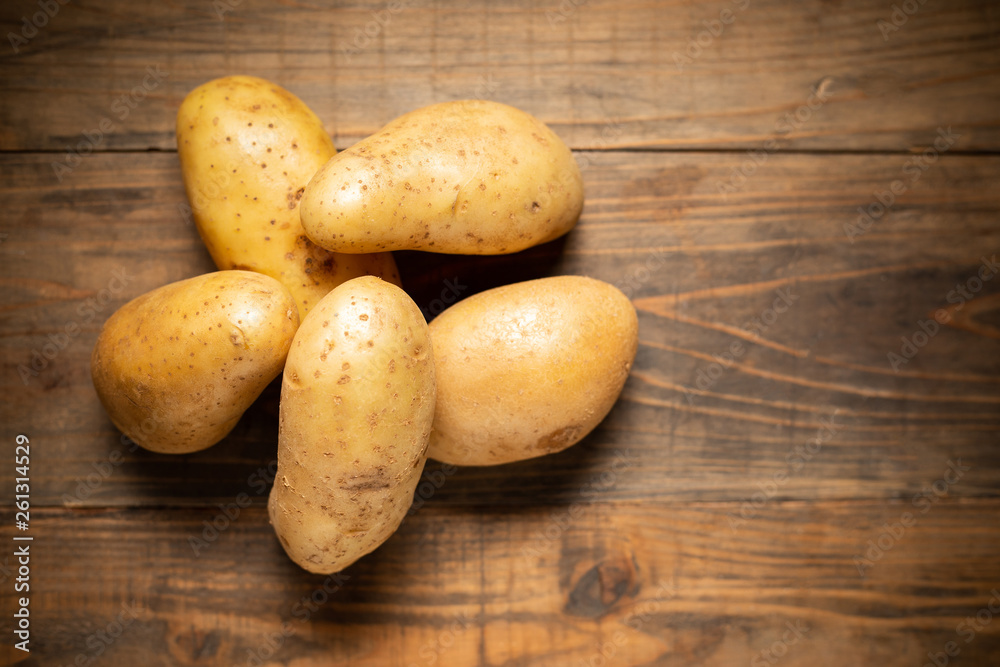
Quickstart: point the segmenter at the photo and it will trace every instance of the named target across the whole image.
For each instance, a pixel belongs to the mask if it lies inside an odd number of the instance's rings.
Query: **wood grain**
[[[629,290],[640,312],[641,349],[622,400],[602,426],[577,447],[544,459],[496,468],[462,470],[438,492],[441,503],[514,505],[572,499],[625,451],[630,456],[627,475],[600,490],[602,499],[744,500],[795,459],[796,471],[780,488],[782,498],[890,498],[913,492],[939,478],[949,458],[961,457],[975,466],[954,494],[995,496],[1000,472],[995,444],[1000,430],[1000,341],[987,330],[946,325],[896,374],[886,358],[948,302],[948,293],[977,272],[981,256],[1000,250],[1000,196],[990,186],[1000,175],[1000,157],[943,156],[868,232],[849,243],[843,229],[878,190],[898,176],[906,157],[775,155],[738,193],[720,194],[714,184],[729,173],[738,155],[593,153],[584,173],[588,199],[581,225],[565,240],[515,255],[489,259],[408,253],[399,256],[406,286],[430,316],[444,304],[437,300],[454,285],[463,297],[504,282],[552,274],[588,274]],[[47,472],[33,487],[36,504],[80,506],[196,504],[223,502],[248,489],[253,473],[274,460],[278,391],[272,386],[223,444],[182,458],[128,450],[105,415],[89,381],[89,356],[100,325],[120,304],[151,289],[213,268],[193,228],[177,210],[184,198],[175,154],[93,155],[60,184],[53,181],[46,156],[6,156],[0,162],[5,209],[19,213],[3,246],[6,302],[0,337],[3,344],[0,418],[8,435],[23,431],[39,443],[37,461]],[[987,280],[967,305],[986,304],[970,321],[995,323],[1000,282]],[[766,317],[781,293],[794,300],[756,339],[740,327],[754,318]],[[819,436],[819,448],[805,461],[801,449]],[[10,491],[12,478],[0,475],[0,490]],[[743,354],[726,358],[735,343],[743,345]],[[124,457],[121,465],[107,465],[116,451]],[[76,322],[79,335],[65,335]]]
[[[1000,281],[990,273],[1000,248],[1000,8],[988,0],[898,3],[870,0],[649,0],[515,0],[506,3],[349,0],[87,1],[65,3],[23,42],[15,38],[42,7],[37,0],[0,3],[0,357],[0,449],[11,457],[18,432],[31,437],[31,656],[11,648],[15,556],[5,547],[0,562],[0,664],[48,665],[622,667],[682,665],[850,665],[1000,664],[1000,559],[1000,449]],[[450,469],[430,462],[401,531],[334,581],[307,574],[286,558],[267,523],[264,502],[274,476],[279,386],[269,387],[227,439],[205,452],[172,458],[130,448],[103,413],[89,380],[89,353],[103,321],[121,304],[157,286],[212,270],[212,263],[187,216],[172,132],[176,110],[188,90],[213,77],[238,73],[261,75],[290,88],[318,112],[341,149],[414,107],[450,99],[485,98],[513,104],[545,119],[574,149],[586,182],[586,208],[578,228],[565,238],[515,255],[487,258],[397,253],[406,288],[430,318],[453,300],[508,282],[555,274],[586,274],[617,284],[632,298],[640,314],[640,351],[621,401],[592,435],[559,455],[495,468]],[[13,545],[13,473],[0,466],[0,542]]]
[[[923,3],[896,31],[884,32],[878,22],[891,20],[893,3],[864,0],[770,0],[618,2],[614,0],[518,0],[498,6],[491,2],[277,2],[266,0],[181,1],[151,4],[104,1],[67,4],[26,44],[0,52],[0,75],[6,90],[0,101],[0,150],[89,150],[88,131],[97,149],[173,149],[175,112],[186,93],[205,80],[231,73],[256,74],[285,85],[317,111],[343,149],[404,112],[447,99],[484,98],[509,103],[540,116],[576,149],[639,148],[759,148],[770,138],[787,148],[817,150],[901,150],[927,145],[939,126],[952,126],[962,134],[955,150],[994,150],[1000,147],[1000,128],[994,111],[1000,104],[1000,55],[997,4],[988,0]],[[0,5],[1,33],[20,33],[23,18],[39,10],[35,0],[17,0]],[[104,118],[110,131],[95,133]]]
[[[38,642],[32,655],[37,664],[71,664],[80,653],[90,658],[103,648],[100,664],[125,665],[448,665],[562,666],[583,664],[700,665],[769,664],[762,651],[774,649],[788,665],[921,664],[952,640],[961,645],[961,664],[995,664],[1000,658],[1000,626],[995,618],[968,637],[965,619],[1000,603],[995,569],[1000,533],[987,529],[999,508],[997,499],[963,500],[947,498],[922,513],[908,503],[856,502],[773,502],[739,530],[728,526],[733,503],[604,502],[587,506],[568,521],[569,505],[510,508],[451,508],[429,501],[383,547],[333,580],[303,572],[285,557],[262,510],[246,510],[195,556],[189,543],[217,513],[210,510],[47,510],[34,519],[32,593]],[[917,518],[860,573],[854,561],[909,509]],[[119,637],[108,645],[97,633],[109,627]],[[4,615],[0,630],[9,636],[11,620]]]

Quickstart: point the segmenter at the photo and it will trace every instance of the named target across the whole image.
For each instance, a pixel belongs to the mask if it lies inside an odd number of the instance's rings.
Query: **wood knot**
[[[621,556],[602,561],[583,574],[571,591],[564,609],[565,613],[575,616],[589,618],[598,618],[608,613],[625,594],[632,596],[636,595],[640,588],[634,563],[631,559]]]

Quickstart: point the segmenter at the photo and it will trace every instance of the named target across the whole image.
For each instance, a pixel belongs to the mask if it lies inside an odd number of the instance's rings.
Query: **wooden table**
[[[989,268],[1000,248],[1000,8],[989,0],[817,0],[424,2],[245,0],[142,2],[119,0],[17,0],[2,4],[0,131],[2,422],[0,593],[2,661],[41,665],[355,665],[359,666],[840,665],[1000,664],[1000,283]],[[622,399],[604,423],[578,446],[538,461],[446,474],[430,463],[417,508],[390,542],[334,579],[309,575],[287,560],[266,520],[265,501],[276,449],[277,387],[271,386],[225,442],[196,455],[169,457],[128,449],[103,412],[91,385],[87,361],[101,323],[121,304],[159,285],[212,270],[209,257],[186,217],[174,136],[174,115],[186,92],[207,79],[236,72],[263,76],[290,88],[317,111],[342,149],[406,111],[441,100],[480,98],[508,102],[541,117],[573,147],[583,167],[588,202],[579,226],[567,238],[520,254],[487,259],[399,253],[405,283],[418,303],[429,310],[449,282],[463,285],[463,297],[497,284],[552,274],[586,274],[623,286],[639,310],[641,347]],[[30,656],[13,648],[18,570],[12,537],[30,534]],[[30,437],[30,529],[14,529],[15,435]],[[227,519],[241,492],[253,502]]]

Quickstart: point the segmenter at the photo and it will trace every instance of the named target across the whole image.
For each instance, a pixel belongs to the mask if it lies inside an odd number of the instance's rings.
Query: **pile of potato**
[[[188,94],[177,114],[177,142],[185,186],[200,234],[220,271],[170,284],[134,299],[108,318],[91,355],[94,387],[116,427],[151,451],[181,454],[205,449],[225,437],[261,392],[282,371],[277,477],[269,499],[269,515],[279,540],[293,561],[313,573],[340,571],[387,540],[406,514],[428,456],[450,464],[478,466],[511,462],[560,451],[582,439],[606,416],[623,388],[637,349],[637,316],[628,298],[610,284],[582,276],[560,276],[499,287],[462,300],[428,323],[402,287],[390,251],[402,249],[483,255],[515,252],[558,237],[575,226],[583,205],[582,177],[569,149],[546,125],[522,111],[494,102],[462,101],[438,104],[408,113],[339,154],[316,115],[297,97],[267,80],[237,75],[208,82]]]

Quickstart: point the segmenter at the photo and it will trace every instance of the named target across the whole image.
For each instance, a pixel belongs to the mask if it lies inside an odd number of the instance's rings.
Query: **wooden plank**
[[[431,502],[411,517],[384,546],[333,580],[303,572],[285,557],[261,509],[246,510],[196,556],[188,544],[218,512],[211,508],[136,510],[48,510],[32,513],[31,576],[32,658],[39,664],[73,664],[80,654],[114,664],[229,666],[250,664],[392,666],[477,666],[613,664],[619,666],[773,664],[778,657],[787,665],[920,664],[955,641],[963,664],[996,664],[1000,658],[1000,624],[995,616],[1000,600],[999,532],[988,529],[1000,507],[998,499],[963,500],[946,497],[923,514],[908,502],[772,502],[753,520],[735,531],[728,526],[732,503],[615,502],[587,506],[570,521],[567,504],[517,508],[448,508]],[[0,632],[10,637],[14,601],[9,583],[0,588]],[[0,520],[8,544],[13,516],[5,510]],[[864,565],[869,540],[884,546]],[[897,528],[908,510],[910,527]]]
[[[556,456],[498,468],[461,470],[434,492],[435,501],[457,506],[570,502],[589,492],[601,499],[747,500],[781,476],[772,497],[806,499],[896,498],[913,495],[942,477],[950,459],[973,466],[951,493],[962,496],[996,496],[1000,474],[1000,379],[1000,280],[968,283],[1000,246],[999,157],[944,155],[928,167],[868,231],[849,242],[843,226],[857,224],[858,210],[902,176],[909,157],[776,154],[737,190],[721,193],[718,186],[741,163],[739,154],[582,153],[588,203],[579,227],[565,239],[518,255],[484,259],[401,252],[399,259],[407,289],[431,316],[454,287],[461,298],[497,284],[551,274],[588,274],[629,290],[639,310],[642,345],[623,398],[603,425],[579,445]],[[0,156],[0,199],[5,211],[0,307],[0,427],[5,443],[22,431],[36,443],[33,501],[39,505],[150,506],[228,502],[241,490],[260,500],[267,489],[253,475],[275,458],[278,388],[272,385],[223,444],[183,458],[127,451],[98,403],[89,379],[89,354],[101,323],[123,302],[160,285],[212,269],[194,229],[177,210],[184,200],[176,157],[172,152],[89,155],[61,184],[51,174],[49,154]],[[957,305],[954,321],[923,342],[920,322]],[[895,373],[886,355],[902,352],[902,336],[925,344]],[[608,485],[601,478],[626,453],[629,465]],[[783,294],[795,299],[784,314],[771,311]],[[10,497],[12,477],[0,474],[0,497]],[[957,283],[979,289],[955,304]],[[726,359],[737,342],[742,353]]]
[[[623,3],[613,0],[519,0],[499,6],[486,0],[463,3],[428,3],[423,0],[296,3],[252,0],[210,3],[194,0],[155,4],[102,0],[66,4],[29,40],[7,44],[0,60],[0,150],[171,149],[174,145],[174,116],[183,96],[202,81],[241,72],[268,77],[297,93],[323,117],[340,148],[356,142],[399,114],[433,102],[466,98],[495,99],[530,111],[552,125],[575,148],[761,148],[772,138],[782,150],[905,150],[932,142],[939,127],[951,126],[961,134],[954,150],[996,150],[1000,145],[1000,43],[995,39],[996,5],[989,0],[918,3],[916,11],[893,18],[893,3],[862,0],[790,2],[786,0],[663,0]],[[17,0],[0,5],[1,33],[18,35],[40,7],[35,0]]]

